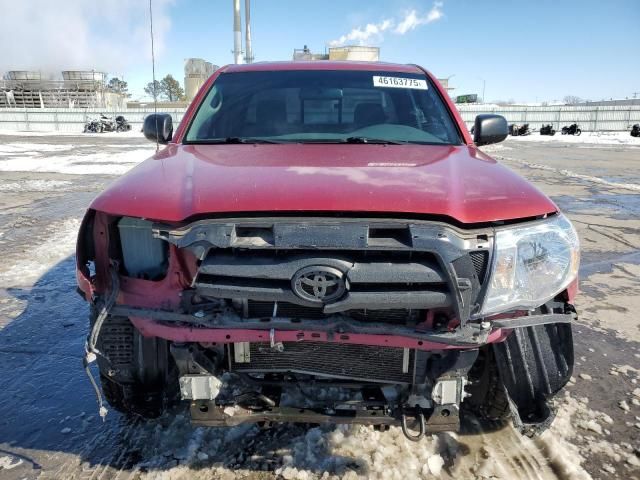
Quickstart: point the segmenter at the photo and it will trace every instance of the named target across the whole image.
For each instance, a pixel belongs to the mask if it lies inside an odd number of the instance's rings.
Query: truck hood
[[[473,224],[533,217],[553,212],[558,209],[547,197],[525,180],[472,146],[379,145],[365,144],[281,144],[181,145],[171,144],[118,179],[93,201],[91,208],[111,214],[139,217],[168,222],[178,222],[200,214],[256,212],[374,212],[400,216],[404,214],[421,214],[447,217],[463,224]]]

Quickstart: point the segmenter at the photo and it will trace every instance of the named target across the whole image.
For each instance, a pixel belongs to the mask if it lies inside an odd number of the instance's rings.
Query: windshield
[[[199,108],[186,135],[186,143],[406,143],[429,144],[460,144],[460,138],[449,111],[425,74],[370,71],[290,71],[224,73],[219,76]]]

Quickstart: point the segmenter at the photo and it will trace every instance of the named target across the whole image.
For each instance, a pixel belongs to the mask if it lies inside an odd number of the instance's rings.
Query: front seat
[[[378,103],[361,103],[356,106],[354,113],[354,123],[357,129],[372,125],[381,124],[386,122],[386,116],[382,106]]]
[[[263,135],[277,135],[286,133],[285,128],[287,122],[286,105],[284,101],[278,100],[264,100],[256,104],[256,131],[258,136]]]

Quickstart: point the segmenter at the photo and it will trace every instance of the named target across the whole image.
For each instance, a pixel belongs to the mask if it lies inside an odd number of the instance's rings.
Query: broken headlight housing
[[[550,300],[565,289],[576,277],[578,272],[580,251],[577,234],[572,224],[565,216],[559,214],[545,220],[525,226],[514,226],[496,231],[494,253],[490,282],[486,293],[483,307],[481,312],[483,316],[514,310],[527,310],[536,308]]]

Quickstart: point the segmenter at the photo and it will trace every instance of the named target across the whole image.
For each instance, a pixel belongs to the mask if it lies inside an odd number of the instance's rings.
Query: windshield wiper
[[[224,138],[215,139],[196,141],[190,143],[211,144],[276,144],[289,143],[289,142],[278,140],[273,140],[261,138],[243,137],[228,137]]]
[[[399,145],[409,143],[404,141],[399,141],[384,139],[373,138],[369,137],[357,136],[351,136],[353,137],[348,137],[343,140],[345,143],[360,144],[386,144]]]

